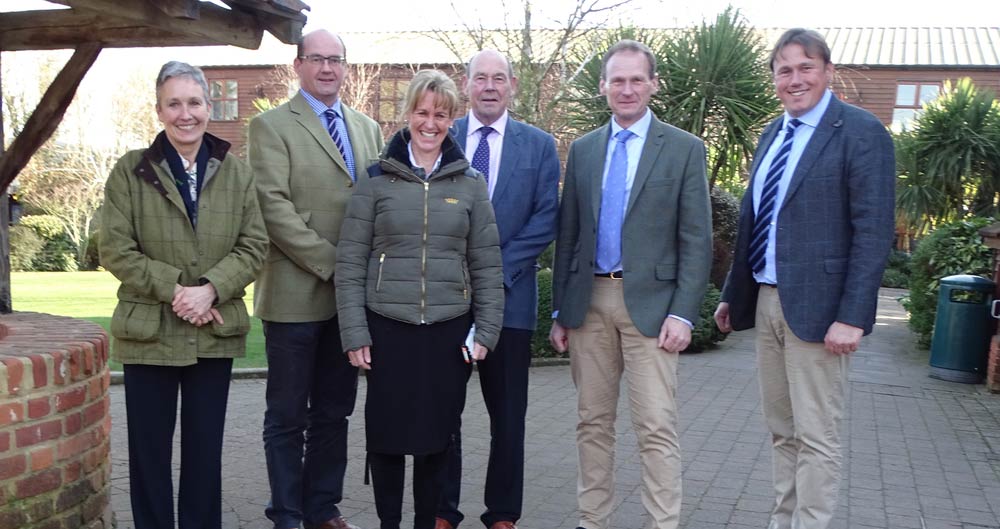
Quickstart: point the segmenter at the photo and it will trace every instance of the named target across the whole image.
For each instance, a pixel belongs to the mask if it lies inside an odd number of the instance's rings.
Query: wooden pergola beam
[[[129,20],[143,26],[160,29],[172,34],[203,38],[218,44],[235,46],[250,49],[258,49],[264,31],[254,16],[242,11],[229,10],[213,4],[199,2],[199,14],[197,19],[175,18],[165,13],[158,7],[147,1],[137,2],[122,2],[118,0],[50,0],[73,8],[81,13],[97,14],[103,16],[111,15],[118,18]],[[160,44],[150,41],[149,46]]]
[[[160,29],[143,26],[132,21],[111,16],[82,13],[72,10],[52,10],[48,11],[36,11],[0,13],[0,51],[12,51],[53,49],[73,49],[84,43],[99,42],[106,48],[161,46],[193,46],[218,45],[216,41],[203,37],[177,34]]]
[[[0,190],[5,190],[36,152],[52,135],[61,121],[77,90],[81,81],[100,53],[102,46],[96,43],[89,43],[80,45],[49,87],[19,135],[15,138],[8,149],[0,158]]]
[[[200,15],[200,8],[201,4],[200,0],[147,0],[160,10],[165,14],[173,18],[198,19]]]

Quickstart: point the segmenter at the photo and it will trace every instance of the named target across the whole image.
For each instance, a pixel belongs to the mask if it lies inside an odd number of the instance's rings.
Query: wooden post
[[[9,202],[6,191],[8,186],[4,185],[0,191],[0,314],[8,314],[12,312],[9,249]],[[3,117],[0,113],[0,159],[3,159],[4,149]],[[2,100],[2,88],[0,88],[0,100]]]

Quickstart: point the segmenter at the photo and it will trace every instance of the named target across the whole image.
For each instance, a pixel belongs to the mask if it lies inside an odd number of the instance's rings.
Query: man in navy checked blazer
[[[756,350],[763,412],[773,440],[773,475],[776,497],[768,529],[821,529],[829,526],[838,497],[841,462],[838,428],[843,409],[849,355],[857,349],[861,337],[872,330],[881,278],[893,239],[895,165],[893,143],[883,124],[870,113],[839,101],[828,88],[834,72],[828,46],[818,32],[792,28],[780,38],[770,57],[776,92],[786,113],[765,129],[754,157],[750,186],[743,200],[733,262],[714,318],[722,332],[757,327]]]

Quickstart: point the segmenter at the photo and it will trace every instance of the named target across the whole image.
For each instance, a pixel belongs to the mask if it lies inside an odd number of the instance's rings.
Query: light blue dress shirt
[[[777,284],[776,263],[776,245],[777,227],[780,220],[780,211],[790,182],[802,154],[828,107],[833,92],[827,90],[819,102],[810,110],[798,118],[801,123],[796,129],[785,168],[778,185],[775,212],[772,216],[765,254],[765,268],[760,272],[753,275],[759,283]],[[753,204],[755,215],[758,209],[761,195],[768,170],[787,133],[787,123],[794,118],[786,112],[780,130],[769,147],[766,154],[753,177]]]
[[[357,166],[354,162],[354,157],[349,135],[347,130],[340,99],[338,98],[334,105],[329,107],[304,90],[300,89],[299,91],[328,131],[329,129],[329,123],[326,117],[325,112],[329,109],[334,110],[341,119],[337,120],[336,127],[344,148],[344,153],[346,157],[345,162],[348,166],[355,165],[355,172],[364,170],[367,168]],[[356,179],[356,174],[351,176]]]

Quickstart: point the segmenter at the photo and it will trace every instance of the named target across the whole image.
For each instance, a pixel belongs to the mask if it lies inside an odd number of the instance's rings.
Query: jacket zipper
[[[465,263],[463,261],[462,265],[463,281],[464,279],[463,290],[463,299],[466,300],[468,299],[469,282],[468,271]]]
[[[376,292],[380,291],[381,282],[382,278],[383,266],[385,259],[385,253],[381,253],[379,260],[379,267],[376,288]]]
[[[428,211],[429,189],[429,181],[424,180],[424,220],[422,241],[421,268],[421,293],[420,316],[421,325],[426,323],[425,319],[426,315],[425,311],[426,307],[426,265],[428,230]]]

